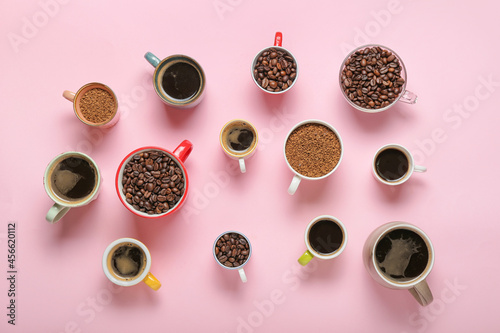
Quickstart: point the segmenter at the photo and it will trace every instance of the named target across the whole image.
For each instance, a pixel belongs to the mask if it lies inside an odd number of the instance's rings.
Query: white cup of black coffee
[[[364,245],[363,252],[363,258],[366,269],[375,281],[384,286],[393,289],[407,289],[421,305],[425,306],[431,303],[433,299],[432,293],[426,281],[426,278],[432,269],[434,261],[434,252],[432,244],[429,238],[421,229],[414,225],[404,222],[390,222],[379,227],[372,232],[368,237]]]
[[[101,175],[96,163],[87,155],[80,152],[70,151],[56,156],[48,165],[45,171],[44,178],[44,185],[46,192],[51,199],[55,202],[46,215],[46,220],[51,223],[57,222],[72,208],[83,206],[88,204],[97,198],[99,192],[101,181]]]
[[[424,166],[415,165],[412,154],[403,146],[396,144],[388,144],[378,149],[373,159],[372,166],[372,171],[375,178],[383,184],[392,185],[399,185],[407,181],[415,171],[422,173],[427,170]]]
[[[241,119],[234,119],[225,124],[221,130],[219,138],[220,144],[225,154],[232,159],[238,160],[241,173],[246,173],[246,167],[245,160],[251,157],[256,151],[258,140],[258,133],[255,127],[248,121]]]

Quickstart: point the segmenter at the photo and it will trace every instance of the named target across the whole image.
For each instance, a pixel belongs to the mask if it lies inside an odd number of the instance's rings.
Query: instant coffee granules
[[[347,59],[341,72],[341,86],[346,97],[353,103],[365,109],[378,109],[386,107],[395,102],[398,97],[403,91],[402,87],[405,81],[401,75],[402,69],[401,63],[394,53],[379,46],[363,48],[355,52]]]
[[[123,187],[122,192],[125,196],[126,201],[136,210],[150,214],[160,214],[165,213],[177,204],[184,194],[185,190],[185,180],[180,166],[170,157],[164,152],[155,150],[151,150],[135,154],[126,165],[123,171],[122,183]]]
[[[320,177],[325,175],[332,171],[339,162],[341,154],[341,144],[339,138],[331,129],[324,125],[316,123],[307,123],[296,128],[288,137],[285,147],[285,154],[288,162],[295,171],[304,176],[311,177]]]
[[[80,100],[79,107],[81,113],[84,118],[89,122],[99,124],[97,123],[102,123],[110,119],[115,114],[116,106],[116,102],[113,96],[107,91],[101,88],[92,88],[83,94]]]

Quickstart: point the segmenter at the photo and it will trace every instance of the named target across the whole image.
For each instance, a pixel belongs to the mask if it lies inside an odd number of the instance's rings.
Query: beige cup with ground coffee
[[[429,304],[433,301],[432,293],[426,281],[426,279],[433,267],[435,254],[432,244],[428,236],[419,228],[409,223],[396,221],[385,224],[375,229],[368,237],[364,245],[363,252],[363,257],[365,268],[374,280],[383,286],[393,289],[408,290],[421,305],[425,306]]]
[[[72,208],[80,207],[88,204],[97,198],[100,189],[101,179],[101,175],[96,163],[86,154],[74,151],[70,151],[56,156],[48,165],[45,171],[44,178],[44,186],[47,194],[55,203],[49,210],[46,216],[46,220],[51,223],[57,222]]]
[[[230,158],[238,160],[241,172],[245,174],[246,170],[245,159],[250,158],[255,153],[258,141],[258,134],[256,128],[248,121],[241,119],[235,119],[225,124],[220,133],[219,139],[222,149]]]
[[[291,129],[286,138],[283,149],[286,163],[291,170],[295,174],[288,189],[288,193],[292,195],[295,193],[302,179],[313,180],[323,179],[331,175],[338,167],[342,159],[343,153],[343,147],[341,137],[335,128],[326,122],[315,119],[311,119],[300,122]]]
[[[72,102],[75,114],[84,124],[95,127],[105,128],[109,128],[115,125],[119,119],[118,102],[115,94],[109,87],[101,83],[93,82],[94,83],[89,83],[80,88],[76,93],[66,90],[63,93],[63,97]]]
[[[102,258],[102,264],[103,270],[107,278],[112,282],[118,285],[126,287],[135,285],[143,281],[151,288],[156,291],[161,287],[161,283],[150,273],[151,263],[151,255],[147,247],[141,242],[132,238],[122,238],[114,241],[106,248]]]

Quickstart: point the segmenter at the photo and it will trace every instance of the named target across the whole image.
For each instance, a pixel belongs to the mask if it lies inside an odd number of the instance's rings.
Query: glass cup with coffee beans
[[[342,92],[345,98],[351,106],[363,112],[374,113],[386,110],[392,106],[398,101],[413,104],[417,102],[417,95],[407,90],[406,85],[407,80],[406,71],[404,64],[400,57],[392,50],[387,47],[374,44],[361,46],[355,49],[347,56],[341,66],[339,76],[339,81]]]
[[[165,216],[174,212],[180,208],[184,202],[186,197],[189,183],[186,169],[184,163],[193,149],[190,141],[184,140],[173,152],[157,147],[143,147],[135,150],[128,154],[121,163],[117,171],[115,182],[117,192],[120,200],[127,209],[138,216],[148,218],[157,218]]]
[[[215,260],[221,267],[232,270],[238,270],[242,282],[247,282],[247,278],[243,268],[247,263],[250,258],[252,250],[251,245],[247,237],[240,232],[232,231],[227,231],[218,236],[215,241],[213,247],[213,253]]]
[[[253,80],[258,87],[264,92],[272,94],[280,94],[290,89],[295,83],[299,75],[298,66],[296,60],[292,53],[286,49],[282,47],[282,32],[276,32],[274,46],[265,48],[257,53],[252,63],[251,71]]]

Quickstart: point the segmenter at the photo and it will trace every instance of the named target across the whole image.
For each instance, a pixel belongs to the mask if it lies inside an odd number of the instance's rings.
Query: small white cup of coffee
[[[385,287],[393,289],[408,290],[422,306],[426,306],[433,301],[432,293],[426,281],[426,279],[433,267],[435,254],[432,244],[428,236],[418,227],[409,223],[396,221],[385,224],[377,228],[370,234],[365,242],[363,250],[363,259],[366,270],[375,281]]]
[[[80,207],[88,204],[97,198],[100,189],[101,179],[101,175],[97,165],[91,157],[83,153],[74,151],[69,151],[56,156],[48,165],[45,171],[43,183],[45,190],[48,195],[55,203],[49,210],[46,216],[46,220],[50,223],[54,223],[58,221],[72,208]]]
[[[427,171],[427,168],[415,164],[412,154],[404,146],[397,144],[389,144],[379,148],[373,158],[372,167],[372,171],[375,178],[382,183],[388,185],[399,185],[407,181],[414,172],[418,172],[422,173]]]
[[[256,151],[258,140],[258,133],[255,127],[248,121],[241,119],[234,119],[225,124],[221,130],[219,138],[220,144],[225,154],[232,159],[238,160],[241,173],[245,173],[246,171],[245,159],[251,158]]]
[[[151,263],[151,255],[147,247],[141,242],[132,238],[120,238],[110,243],[104,252],[102,259],[102,264],[103,270],[107,278],[112,282],[118,285],[126,287],[135,285],[143,281],[151,288],[156,291],[161,287],[161,283],[150,273]]]

